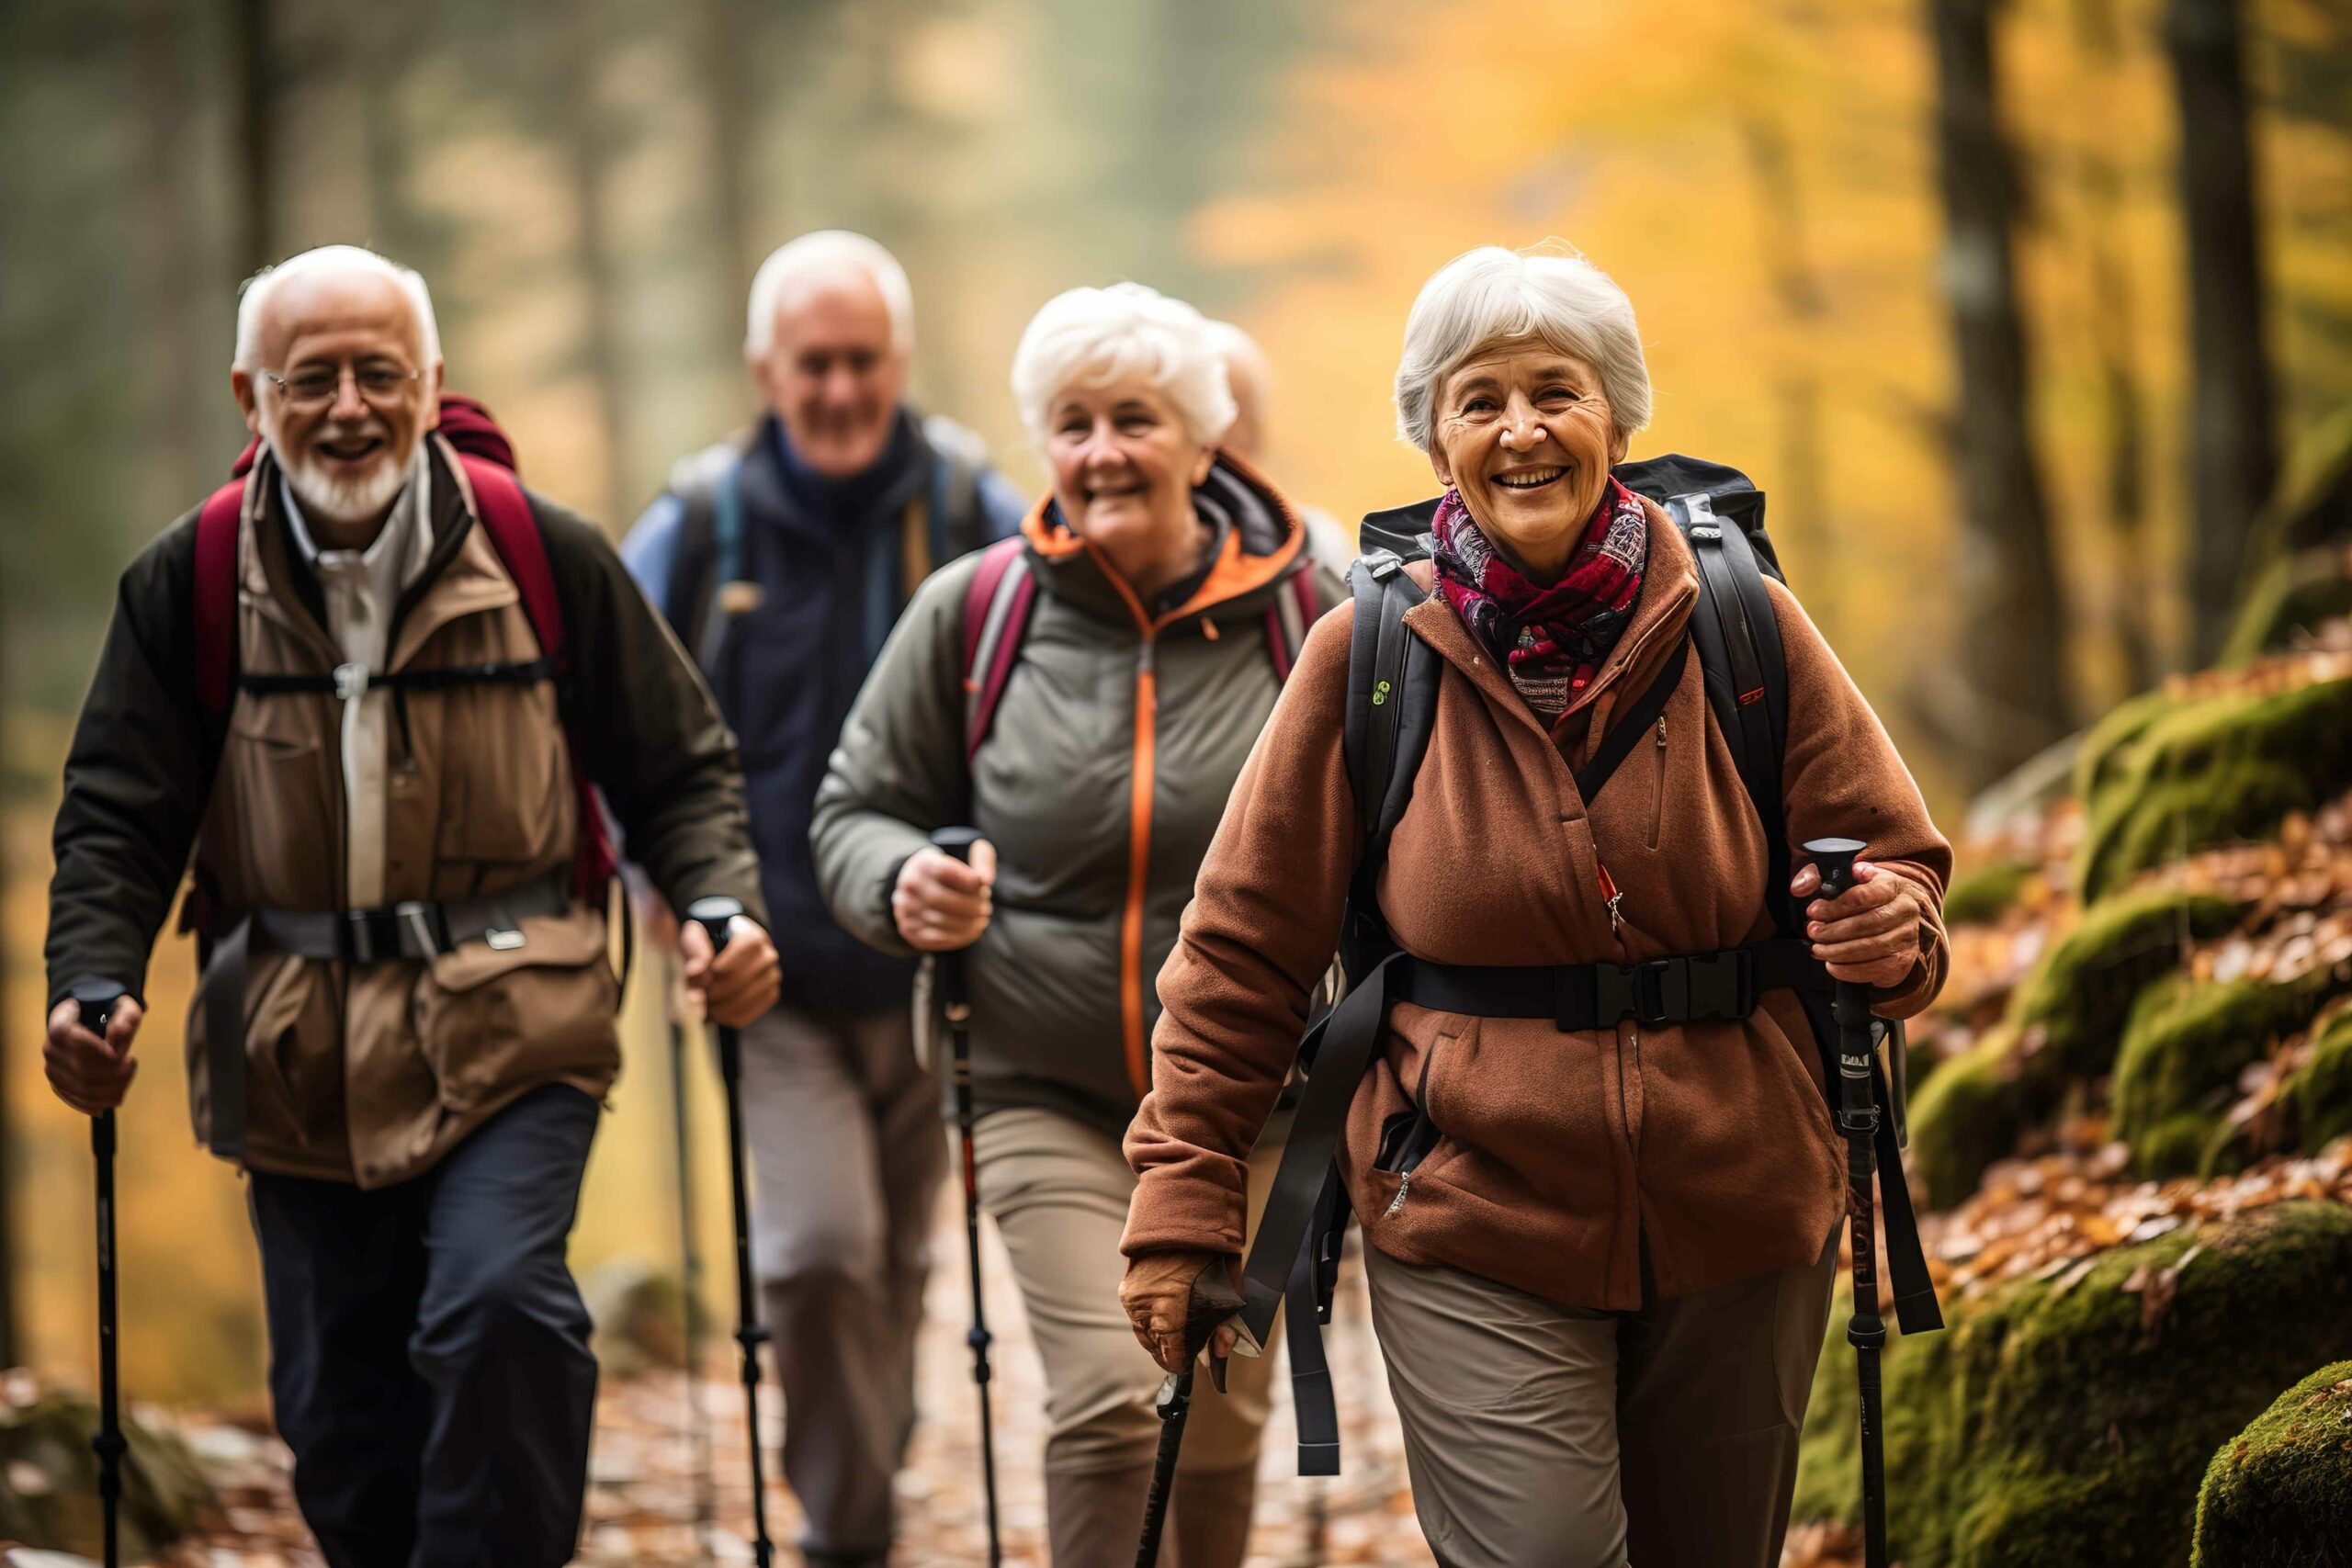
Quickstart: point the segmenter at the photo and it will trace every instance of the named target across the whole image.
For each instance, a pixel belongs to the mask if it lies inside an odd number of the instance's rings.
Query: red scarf
[[[1449,603],[1503,669],[1523,699],[1548,720],[1560,717],[1591,681],[1630,620],[1642,583],[1646,557],[1647,516],[1638,499],[1611,478],[1565,573],[1549,586],[1532,582],[1494,547],[1470,517],[1456,491],[1448,490],[1434,518],[1436,582]]]

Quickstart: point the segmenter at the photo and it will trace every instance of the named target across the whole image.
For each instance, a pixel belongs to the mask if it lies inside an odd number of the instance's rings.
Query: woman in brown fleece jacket
[[[1795,1440],[1822,1339],[1846,1185],[1813,1037],[1794,992],[1778,989],[1745,1021],[1563,1032],[1547,1021],[1464,1016],[1398,1002],[1351,1111],[1340,1165],[1365,1235],[1368,1280],[1425,1534],[1445,1564],[1773,1564],[1794,1480]],[[1690,658],[1656,728],[1589,803],[1572,776],[1681,643],[1699,591],[1694,556],[1672,522],[1609,476],[1648,414],[1649,390],[1630,304],[1586,262],[1486,248],[1441,270],[1414,305],[1396,384],[1401,428],[1447,486],[1433,561],[1408,568],[1435,591],[1404,622],[1442,660],[1430,745],[1378,883],[1379,910],[1402,950],[1428,963],[1493,965],[1631,963],[1736,947],[1768,936],[1766,840]],[[1332,952],[1363,833],[1341,747],[1351,609],[1318,623],[1227,807],[1159,985],[1153,1086],[1125,1140],[1139,1179],[1124,1242],[1129,1317],[1162,1365],[1180,1365],[1187,1292],[1201,1269],[1244,1248],[1244,1163],[1292,1061],[1308,998]],[[1794,599],[1772,583],[1789,677],[1783,783],[1788,842],[1850,836],[1869,846],[1855,888],[1826,901],[1809,864],[1793,876],[1815,952],[1836,977],[1869,984],[1882,1016],[1916,1014],[1941,987],[1949,955],[1939,912],[1951,854],[1877,718]]]

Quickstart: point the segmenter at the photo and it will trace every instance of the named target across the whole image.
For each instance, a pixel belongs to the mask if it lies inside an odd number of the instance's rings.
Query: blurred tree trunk
[[[610,530],[625,526],[623,490],[628,422],[621,303],[605,203],[606,180],[613,160],[612,124],[598,90],[605,47],[598,6],[584,0],[565,8],[559,42],[560,96],[575,213],[575,265],[586,292],[585,359],[596,398],[601,460],[582,502],[596,521]]]
[[[2130,130],[2114,107],[2111,84],[2121,67],[2122,41],[2114,0],[2074,0],[2075,41],[2091,69],[2078,104],[2085,112],[2080,165],[2086,261],[2089,276],[2090,327],[2100,385],[2106,450],[2103,491],[2115,549],[2116,581],[2111,601],[2114,637],[2127,690],[2136,693],[2152,685],[2160,669],[2155,616],[2156,580],[2150,569],[2144,474],[2146,457],[2145,399],[2136,351],[2137,315],[2121,240],[2122,181],[2115,142]]]
[[[1760,106],[1744,117],[1743,128],[1750,174],[1757,189],[1761,226],[1759,252],[1774,295],[1794,339],[1805,346],[1781,355],[1774,367],[1775,402],[1782,419],[1780,468],[1771,489],[1781,499],[1775,533],[1800,559],[1825,531],[1830,502],[1823,479],[1821,379],[1810,349],[1828,316],[1825,293],[1806,253],[1804,209],[1785,128]]]
[[[7,983],[7,964],[0,963],[0,1369],[22,1364],[22,1350],[17,1312],[16,1283],[18,1274],[14,1220],[17,1168],[19,1142],[10,1131],[11,1109],[8,1094],[14,1045],[12,1022],[17,1004]],[[8,813],[0,807],[0,910],[6,908],[9,879]],[[0,636],[0,713],[7,712],[7,671],[5,660],[6,638]]]
[[[2264,296],[2240,11],[2237,0],[2168,0],[2165,28],[2179,112],[2181,202],[2187,235],[2193,358],[2191,423],[2193,528],[2189,589],[2196,653],[2200,660],[2214,653],[2226,634],[2245,564],[2249,530],[2276,478],[2270,372],[2263,333]]]
[[[711,183],[715,222],[714,242],[719,254],[718,342],[730,362],[739,355],[744,334],[746,302],[756,261],[752,236],[750,161],[756,118],[749,75],[749,29],[736,0],[701,0],[697,87],[709,109],[712,140]]]
[[[273,0],[232,0],[231,65],[234,79],[232,105],[238,208],[235,264],[242,277],[278,259],[280,222],[272,150],[280,129],[277,110],[281,84],[277,58]]]
[[[141,141],[140,210],[142,226],[138,251],[143,353],[141,397],[161,436],[160,462],[148,466],[146,511],[156,516],[172,516],[205,489],[208,476],[225,472],[226,455],[208,465],[200,452],[199,398],[215,388],[197,373],[204,337],[194,322],[187,259],[192,251],[193,228],[187,196],[191,183],[185,153],[191,107],[183,44],[168,0],[159,0],[131,32],[130,44],[140,101],[135,109]]]
[[[1987,784],[2070,730],[2064,598],[2051,543],[2049,512],[2030,435],[2026,351],[2016,291],[2011,232],[2020,206],[2015,173],[1998,126],[1991,30],[1996,0],[1928,0],[1928,10],[1936,60],[1940,180],[1947,230],[1940,266],[1952,320],[1958,372],[1957,410],[1952,423],[1963,518],[1955,588],[1961,611],[1960,691],[1936,719],[1970,784]]]

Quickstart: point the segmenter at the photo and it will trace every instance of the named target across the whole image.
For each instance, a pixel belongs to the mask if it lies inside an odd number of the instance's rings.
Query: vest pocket
[[[418,1046],[436,1082],[440,1105],[452,1113],[469,1111],[526,1087],[569,1075],[608,1076],[619,1067],[619,1051],[615,1021],[619,989],[607,958],[604,916],[583,905],[560,917],[532,917],[519,922],[524,944],[503,952],[477,940],[436,957],[419,973],[413,998]]]

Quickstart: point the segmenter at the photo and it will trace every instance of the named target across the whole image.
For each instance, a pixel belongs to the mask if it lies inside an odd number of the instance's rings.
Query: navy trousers
[[[249,1201],[262,1256],[276,1424],[293,1452],[295,1497],[332,1568],[552,1568],[571,1560],[580,1535],[596,1381],[588,1314],[567,1267],[566,1246],[600,1109],[591,1097],[566,1085],[536,1089],[485,1123],[422,1178],[372,1193],[345,1184],[254,1173]]]

